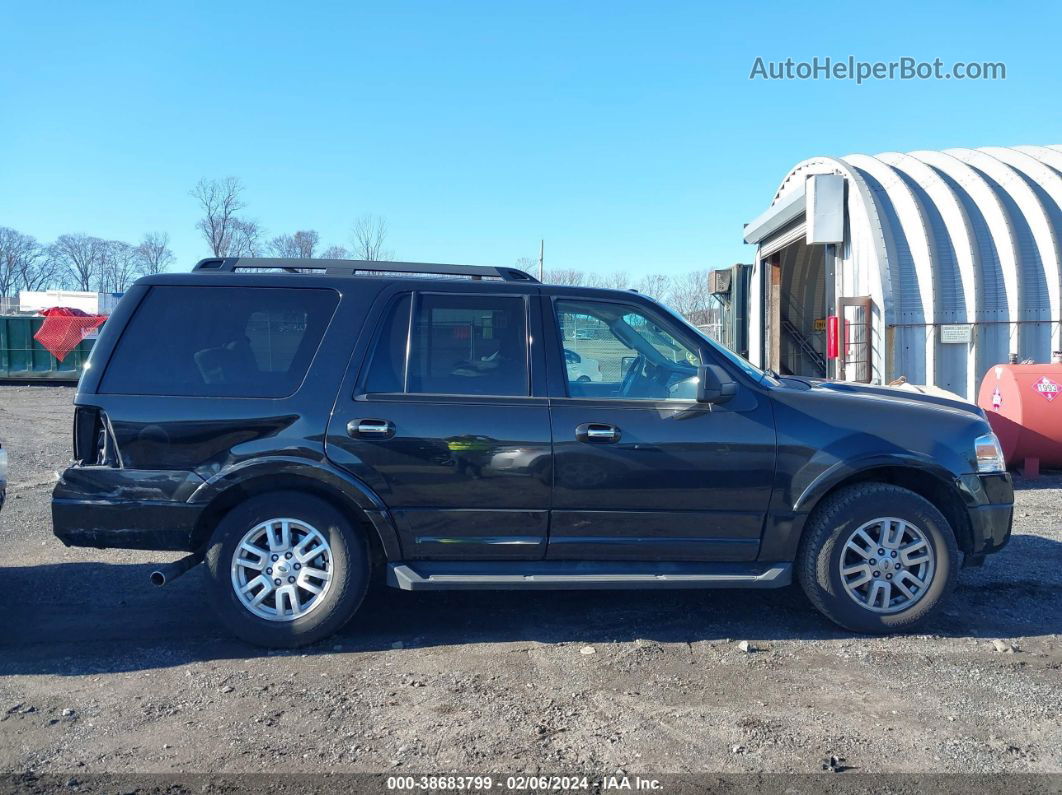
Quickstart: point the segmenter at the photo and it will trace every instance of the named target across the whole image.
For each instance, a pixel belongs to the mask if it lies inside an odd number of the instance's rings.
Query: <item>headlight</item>
[[[998,438],[991,432],[978,437],[975,441],[974,445],[978,471],[983,473],[990,472],[1005,472],[1004,456]]]

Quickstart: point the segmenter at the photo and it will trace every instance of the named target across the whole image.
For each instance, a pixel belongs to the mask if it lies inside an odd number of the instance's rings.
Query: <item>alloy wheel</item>
[[[307,615],[322,603],[331,585],[333,570],[332,550],[323,534],[307,523],[293,518],[274,518],[257,524],[244,535],[233,554],[231,569],[232,585],[241,604],[255,616],[271,621],[289,622]]]
[[[932,582],[935,569],[935,554],[927,534],[909,522],[895,517],[881,517],[865,523],[851,533],[843,547],[839,562],[840,575],[846,594],[863,608],[877,613],[892,614],[908,609],[923,597]]]

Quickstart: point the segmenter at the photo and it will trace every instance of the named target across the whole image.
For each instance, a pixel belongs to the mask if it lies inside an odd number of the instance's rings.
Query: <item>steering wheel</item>
[[[621,386],[620,393],[621,397],[629,397],[633,396],[634,391],[645,363],[645,357],[639,354],[631,364],[625,375]]]

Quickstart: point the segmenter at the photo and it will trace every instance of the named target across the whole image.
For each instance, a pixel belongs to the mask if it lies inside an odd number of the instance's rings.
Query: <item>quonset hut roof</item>
[[[970,384],[991,365],[1016,352],[1020,358],[1048,361],[1052,351],[1062,349],[1062,145],[969,148],[810,159],[797,164],[781,183],[772,203],[773,211],[801,200],[807,175],[838,172],[847,180],[848,260],[853,242],[858,244],[857,266],[868,266],[865,285],[879,303],[883,325],[901,331],[906,327],[935,328],[943,324],[978,324],[976,362],[971,351]],[[934,334],[927,335],[921,382],[935,383]],[[900,356],[891,369],[898,374]]]

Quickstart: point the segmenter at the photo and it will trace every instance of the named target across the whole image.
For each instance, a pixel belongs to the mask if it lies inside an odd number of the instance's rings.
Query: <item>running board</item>
[[[792,563],[745,564],[729,563],[672,563],[545,561],[450,562],[436,561],[389,563],[387,579],[390,586],[409,591],[430,590],[526,589],[556,590],[577,589],[687,589],[710,588],[777,588],[790,585],[792,577]]]

